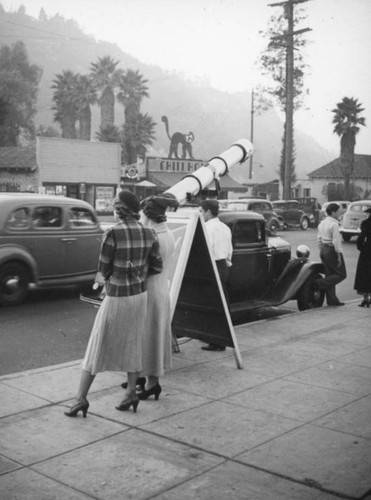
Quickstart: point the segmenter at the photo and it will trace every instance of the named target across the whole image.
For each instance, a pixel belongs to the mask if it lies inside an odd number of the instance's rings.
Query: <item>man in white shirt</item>
[[[328,306],[341,306],[345,304],[336,297],[335,286],[346,278],[346,270],[342,250],[341,238],[339,230],[339,223],[338,219],[340,215],[340,208],[338,204],[334,203],[330,203],[326,209],[327,217],[318,225],[318,240],[320,251],[320,257],[324,266],[325,274],[325,278],[321,279],[317,281],[317,286],[326,291],[326,298]]]
[[[231,231],[227,225],[220,221],[218,217],[219,207],[218,201],[214,199],[208,199],[201,202],[199,206],[199,209],[206,223],[207,238],[211,249],[211,254],[215,261],[223,288],[227,301],[226,283],[228,271],[228,268],[232,266],[232,255],[233,251],[232,242],[232,236]],[[221,346],[217,344],[210,344],[201,348],[204,350],[213,351],[221,351],[225,350],[225,346]]]

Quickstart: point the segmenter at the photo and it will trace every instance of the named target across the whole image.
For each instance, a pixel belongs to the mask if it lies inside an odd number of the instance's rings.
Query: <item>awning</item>
[[[173,172],[153,172],[148,175],[150,180],[155,183],[159,187],[163,189],[167,189],[173,186],[184,178],[186,174],[182,172],[183,173]],[[220,179],[220,185],[221,189],[238,191],[245,192],[247,188],[234,180],[227,174]]]
[[[135,184],[136,187],[156,187],[156,184],[153,183],[147,180],[143,180]]]

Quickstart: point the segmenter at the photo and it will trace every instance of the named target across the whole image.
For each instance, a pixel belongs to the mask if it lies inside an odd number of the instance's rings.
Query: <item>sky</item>
[[[67,19],[71,18],[78,22],[85,33],[93,35],[97,39],[115,43],[125,52],[148,64],[154,64],[166,70],[176,71],[191,79],[206,82],[217,89],[229,92],[251,90],[263,81],[255,63],[268,41],[260,34],[266,30],[270,16],[283,7],[269,5],[278,0],[185,0],[0,0],[6,11],[16,11],[20,5],[25,5],[27,15],[38,17],[42,6],[49,17],[58,13]],[[304,82],[310,93],[305,101],[305,109],[295,112],[294,123],[296,128],[313,137],[332,153],[339,155],[339,138],[333,133],[332,110],[343,97],[355,97],[363,106],[367,126],[362,128],[357,137],[356,153],[371,155],[371,0],[310,0],[302,4],[306,17],[296,28],[309,28],[313,30],[302,35],[308,42],[305,51],[305,62],[310,66]]]

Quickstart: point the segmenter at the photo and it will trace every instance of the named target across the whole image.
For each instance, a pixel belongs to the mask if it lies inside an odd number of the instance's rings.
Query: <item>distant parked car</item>
[[[344,214],[348,208],[351,202],[350,201],[346,201],[340,200],[342,201],[330,201],[323,203],[322,207],[319,213],[319,221],[321,222],[326,216],[326,209],[330,203],[335,203],[339,205],[340,207],[341,212],[340,221],[342,220]]]
[[[303,230],[307,230],[310,224],[310,219],[299,206],[299,202],[296,200],[281,200],[277,201],[274,201],[273,204],[274,209],[277,215],[281,216],[284,222],[284,229],[293,228],[300,228]]]
[[[263,215],[267,223],[267,227],[272,235],[276,234],[277,230],[283,229],[284,221],[276,213],[271,202],[265,199],[255,198],[240,198],[242,199],[219,200],[219,204],[220,208],[235,211],[253,211],[259,213]]]
[[[317,198],[311,197],[299,197],[293,199],[299,202],[299,208],[308,216],[310,223],[310,227],[317,227],[319,220],[319,212],[321,208],[320,204],[317,200]]]
[[[40,288],[68,285],[83,285],[92,284],[96,273],[103,232],[92,206],[84,201],[60,196],[51,196],[26,193],[0,193],[0,305],[15,305],[23,301],[27,295],[31,283]]]
[[[354,202],[350,204],[346,212],[344,213],[341,227],[340,228],[340,232],[344,241],[350,241],[353,236],[358,236],[360,232],[360,226],[361,222],[367,218],[367,214],[364,211],[369,208],[371,208],[371,200],[360,200]]]

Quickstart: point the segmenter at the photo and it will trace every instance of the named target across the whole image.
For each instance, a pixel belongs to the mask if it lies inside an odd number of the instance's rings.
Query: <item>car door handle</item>
[[[69,243],[71,243],[77,240],[77,238],[62,238],[62,240],[61,241]]]

